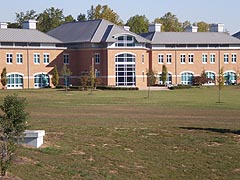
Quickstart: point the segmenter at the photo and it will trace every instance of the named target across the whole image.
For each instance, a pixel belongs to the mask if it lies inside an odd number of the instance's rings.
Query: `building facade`
[[[61,48],[57,47],[57,44],[61,44],[62,42],[54,38],[36,30],[36,21],[28,21],[23,24],[23,29],[8,29],[6,23],[0,23],[0,67],[1,71],[5,67],[7,71],[7,78],[8,80],[6,88],[9,89],[37,88],[46,87],[51,86],[51,72],[55,64],[57,64],[62,57],[61,57],[65,48]]]
[[[7,29],[5,23],[1,24],[0,33],[0,67],[6,67],[8,74],[8,81],[7,88],[37,88],[51,86],[51,72],[55,64],[60,72],[64,64],[71,70],[72,74],[69,80],[69,84],[76,85],[80,85],[80,78],[92,71],[97,78],[100,79],[99,84],[107,86],[134,87],[144,88],[147,87],[147,79],[146,72],[151,69],[157,74],[157,80],[156,84],[162,84],[161,76],[163,65],[166,65],[168,73],[167,84],[192,84],[193,76],[199,76],[204,70],[209,80],[208,84],[216,85],[220,69],[223,69],[225,80],[225,84],[237,84],[238,82],[240,67],[240,40],[223,32],[224,26],[221,24],[215,24],[211,26],[211,32],[197,32],[197,27],[188,27],[185,32],[161,32],[161,24],[154,24],[149,26],[149,32],[144,34],[138,35],[129,31],[129,27],[121,27],[105,20],[92,20],[67,23],[56,28],[45,34],[36,30],[36,22],[30,21],[24,24],[24,29]]]

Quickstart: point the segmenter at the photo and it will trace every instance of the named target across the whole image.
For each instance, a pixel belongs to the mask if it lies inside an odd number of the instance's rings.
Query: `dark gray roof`
[[[149,32],[151,33],[145,33],[140,35],[145,38],[146,38],[152,42],[152,44],[240,44],[240,40],[225,33],[215,32]]]
[[[44,33],[37,30],[23,29],[15,29],[9,28],[7,29],[0,29],[0,42],[20,42],[37,43],[53,43],[55,44],[62,43],[62,42]]]
[[[239,40],[240,38],[240,31],[236,33],[231,36],[238,38]]]
[[[47,34],[56,38],[64,42],[65,43],[80,43],[89,42],[93,43],[110,42],[114,42],[117,40],[113,37],[118,35],[121,34],[129,34],[135,37],[136,41],[141,43],[145,43],[149,42],[148,40],[136,34],[126,30],[122,27],[114,24],[106,20],[102,19],[98,20],[82,21],[67,23],[62,25],[48,32]]]

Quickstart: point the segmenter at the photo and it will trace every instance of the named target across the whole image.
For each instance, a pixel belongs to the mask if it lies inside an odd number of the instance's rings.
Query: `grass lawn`
[[[29,123],[32,129],[46,129],[45,143],[43,147],[39,149],[20,147],[18,160],[10,167],[10,172],[24,180],[45,180],[104,179],[129,179],[184,180],[217,179],[236,180],[240,178],[240,87],[235,87],[224,87],[222,94],[222,103],[218,103],[218,91],[216,87],[168,91],[151,91],[150,99],[147,99],[147,91],[95,91],[92,96],[87,92],[74,91],[68,92],[48,89],[40,90],[24,90],[18,91],[2,90],[0,94],[0,102],[8,94],[16,93],[22,97],[26,97],[28,103],[27,110],[30,114]]]

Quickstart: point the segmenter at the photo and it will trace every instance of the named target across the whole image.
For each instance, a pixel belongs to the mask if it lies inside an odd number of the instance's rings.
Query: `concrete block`
[[[25,144],[30,146],[32,147],[39,148],[43,143],[43,138],[45,135],[45,130],[26,130],[24,133],[24,142]]]

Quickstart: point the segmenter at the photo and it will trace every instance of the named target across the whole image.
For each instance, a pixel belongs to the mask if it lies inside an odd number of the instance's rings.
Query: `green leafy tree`
[[[198,22],[196,23],[198,27],[198,32],[208,32],[209,30],[209,24],[205,22],[201,21],[202,22]]]
[[[64,17],[64,23],[70,22],[74,22],[75,20],[72,15],[67,15],[69,16]]]
[[[16,23],[17,26],[18,24],[18,27],[22,27],[23,22],[29,20],[35,20],[38,16],[38,15],[35,10],[31,9],[33,10],[29,10],[25,12],[15,13],[16,15],[16,19],[15,17]]]
[[[6,86],[8,81],[7,76],[7,72],[6,67],[4,67],[1,74],[1,83],[4,89],[5,87]]]
[[[179,32],[183,31],[182,25],[181,22],[179,22],[178,18],[175,16],[177,15],[175,15],[170,12],[169,12],[164,15],[164,16],[160,18],[156,18],[154,21],[154,23],[161,23],[162,25],[162,31],[167,32]]]
[[[56,65],[55,65],[53,70],[52,79],[51,78],[52,84],[56,87],[59,83],[59,75],[58,70]]]
[[[64,64],[61,72],[62,77],[63,75],[64,81],[66,92],[69,84],[69,82],[68,82],[70,77],[72,74],[72,73],[69,68],[68,68],[66,64]]]
[[[16,154],[17,144],[22,137],[23,137],[23,133],[26,129],[28,127],[27,124],[27,120],[28,114],[29,113],[25,112],[26,100],[25,98],[20,98],[16,94],[12,95],[9,95],[4,98],[4,102],[3,103],[0,107],[3,113],[0,117],[0,144],[1,142],[0,149],[0,164],[1,176],[5,176],[8,169],[12,162],[13,158]]]
[[[59,26],[65,22],[65,18],[63,14],[63,10],[56,8],[52,7],[50,8],[45,10],[41,13],[39,15],[37,19],[38,23],[38,29],[43,32],[48,32],[50,30],[55,28]]]
[[[145,15],[136,15],[134,16],[129,19],[128,20],[126,24],[126,25],[130,27],[130,31],[135,32],[133,33],[139,34],[143,33],[148,32],[149,21],[146,17]]]
[[[119,25],[123,25],[123,21],[120,19],[119,15],[106,5],[101,6],[103,5],[98,4],[96,7],[92,6],[91,6],[90,10],[87,11],[87,14],[88,20],[103,19],[107,20],[115,24]]]
[[[167,78],[168,73],[167,68],[165,64],[163,64],[162,68],[162,72],[161,79],[164,85],[166,84]]]
[[[84,14],[80,13],[77,18],[77,21],[86,21],[87,19],[86,14]]]
[[[95,87],[95,83],[96,79],[95,75],[95,71],[92,65],[90,68],[89,74],[89,78],[91,89],[91,95],[92,93],[92,92]]]

